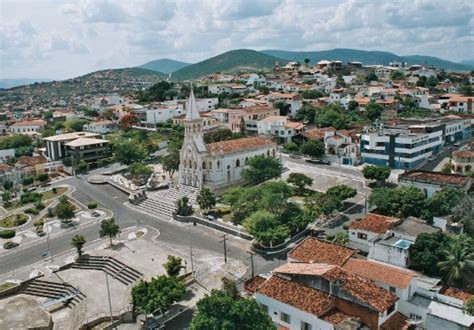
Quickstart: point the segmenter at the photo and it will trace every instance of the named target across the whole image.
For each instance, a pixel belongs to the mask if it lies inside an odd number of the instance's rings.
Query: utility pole
[[[226,264],[227,262],[227,255],[226,242],[226,238],[227,234],[225,234],[221,237],[223,238],[223,242],[222,240],[224,247],[224,258]]]
[[[194,274],[194,270],[193,255],[193,249],[191,237],[190,225],[192,224],[188,223],[188,230],[189,242],[190,254],[191,266],[192,274]]]
[[[367,214],[367,195],[365,195],[364,202],[364,214]]]
[[[112,329],[116,328],[114,327],[113,326],[113,317],[112,308],[110,292],[108,277],[107,271],[106,273],[105,271],[106,280],[107,292],[108,296],[109,308],[110,314],[110,318]]]
[[[255,275],[254,274],[254,263],[253,254],[254,256],[253,252],[249,251],[248,252],[250,256],[251,264],[251,273],[252,279]]]

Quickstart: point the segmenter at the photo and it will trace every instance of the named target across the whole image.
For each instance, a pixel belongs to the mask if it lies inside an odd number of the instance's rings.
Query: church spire
[[[186,118],[187,120],[191,120],[200,119],[200,115],[198,109],[194,94],[192,87],[191,86],[191,90],[188,102],[188,108],[186,114]]]

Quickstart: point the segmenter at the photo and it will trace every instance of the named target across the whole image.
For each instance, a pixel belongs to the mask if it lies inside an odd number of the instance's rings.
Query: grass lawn
[[[41,193],[42,195],[42,200],[46,200],[55,197],[60,196],[67,192],[68,190],[68,188],[64,187],[58,187],[55,195],[52,190],[53,189],[45,191]]]
[[[28,216],[24,214],[15,215],[11,215],[7,217],[0,220],[0,227],[7,228],[15,227],[23,224],[27,222],[28,218]]]
[[[17,284],[9,282],[5,282],[1,284],[0,285],[0,292],[3,291],[4,291],[16,286]]]

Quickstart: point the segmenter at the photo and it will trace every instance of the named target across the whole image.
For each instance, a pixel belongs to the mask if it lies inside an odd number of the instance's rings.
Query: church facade
[[[249,137],[207,144],[204,142],[203,133],[203,120],[200,116],[195,100],[194,93],[191,91],[185,119],[183,121],[185,128],[185,135],[183,145],[180,152],[179,181],[182,184],[200,188],[204,186],[213,187],[221,187],[238,182],[241,178],[241,173],[249,159],[255,156],[276,157],[276,143],[267,138],[259,137]]]

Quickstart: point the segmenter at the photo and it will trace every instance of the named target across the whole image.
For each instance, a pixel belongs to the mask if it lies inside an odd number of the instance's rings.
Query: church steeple
[[[194,93],[192,87],[191,90],[190,95],[188,103],[188,108],[186,114],[186,119],[189,120],[194,120],[199,119],[201,118],[199,112],[195,98]]]

